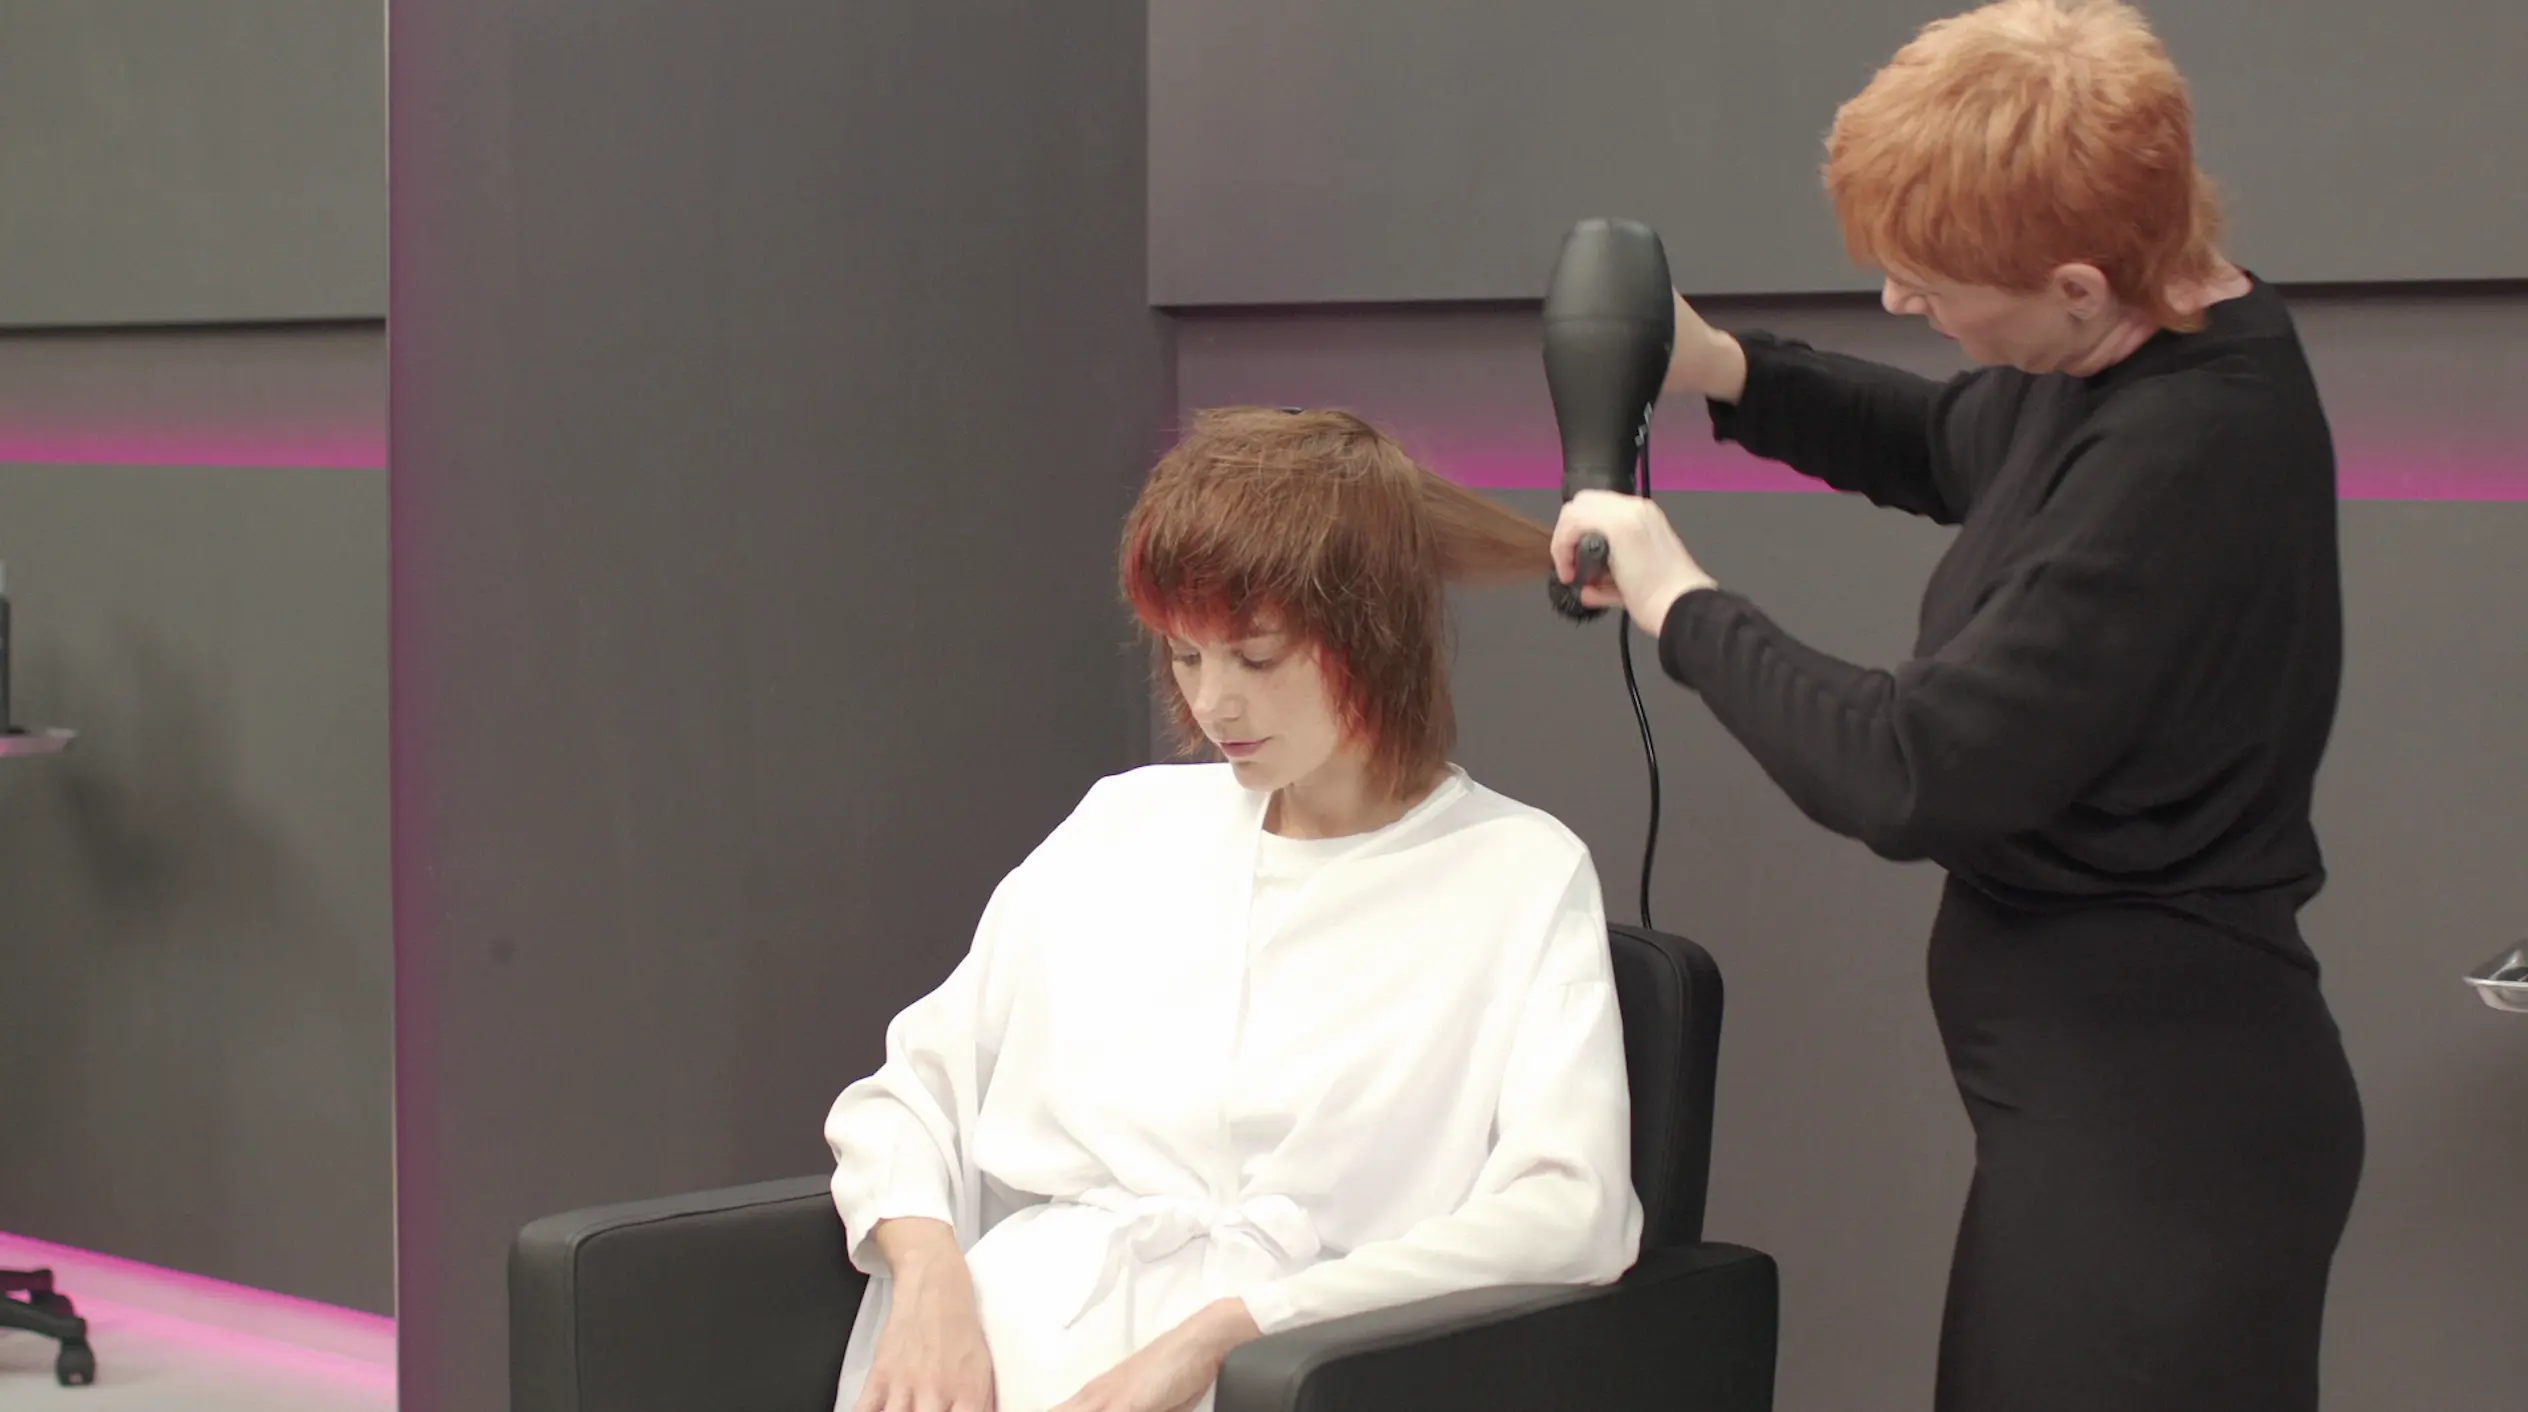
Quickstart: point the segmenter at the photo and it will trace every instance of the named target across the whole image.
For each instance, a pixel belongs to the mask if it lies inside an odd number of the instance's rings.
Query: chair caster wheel
[[[57,1381],[64,1387],[86,1386],[94,1383],[97,1370],[96,1360],[90,1344],[83,1340],[64,1341],[61,1346],[56,1365]]]

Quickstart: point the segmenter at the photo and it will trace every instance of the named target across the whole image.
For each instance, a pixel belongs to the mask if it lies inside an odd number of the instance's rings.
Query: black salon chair
[[[0,1328],[31,1332],[61,1344],[56,1360],[56,1378],[64,1387],[93,1384],[97,1369],[94,1354],[86,1339],[87,1325],[77,1314],[71,1300],[55,1291],[51,1270],[0,1270]]]
[[[1779,1310],[1776,1268],[1763,1253],[1702,1241],[1723,988],[1715,964],[1697,945],[1662,933],[1616,926],[1611,938],[1631,1078],[1634,1180],[1646,1213],[1640,1260],[1611,1287],[1517,1286],[1468,1291],[1271,1335],[1233,1352],[1220,1376],[1216,1412],[1526,1412],[1565,1408],[1604,1412],[1770,1412]],[[511,1412],[832,1412],[846,1342],[863,1291],[823,1175],[574,1212],[534,1221],[516,1238],[510,1258]]]

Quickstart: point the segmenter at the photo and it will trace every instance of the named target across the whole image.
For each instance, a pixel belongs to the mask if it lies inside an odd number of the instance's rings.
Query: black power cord
[[[1641,870],[1639,901],[1642,928],[1653,931],[1651,900],[1652,873],[1661,821],[1662,796],[1660,768],[1651,726],[1638,684],[1630,648],[1632,625],[1628,614],[1618,613],[1616,627],[1624,679],[1642,739],[1648,772],[1649,816]],[[1646,426],[1641,434],[1637,466],[1637,480],[1641,497],[1651,499],[1649,443]]]

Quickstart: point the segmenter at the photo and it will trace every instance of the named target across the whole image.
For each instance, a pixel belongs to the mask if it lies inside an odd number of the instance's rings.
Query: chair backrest
[[[1644,1209],[1643,1252],[1696,1243],[1701,1239],[1708,1187],[1723,991],[1718,966],[1701,947],[1678,936],[1625,925],[1610,925],[1610,947],[1623,1026],[1631,1105],[1633,1180]]]

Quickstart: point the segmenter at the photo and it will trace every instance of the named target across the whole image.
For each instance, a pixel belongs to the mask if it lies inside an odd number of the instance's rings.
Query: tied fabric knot
[[[1113,1222],[1097,1277],[1062,1322],[1066,1330],[1120,1286],[1129,1267],[1159,1262],[1201,1238],[1213,1242],[1206,1254],[1207,1269],[1225,1242],[1242,1241],[1267,1256],[1277,1271],[1287,1271],[1314,1258],[1322,1246],[1313,1222],[1298,1203],[1285,1195],[1264,1195],[1227,1207],[1207,1197],[1175,1195],[1140,1196],[1104,1188],[1072,1198],[1079,1204],[1107,1213]]]

